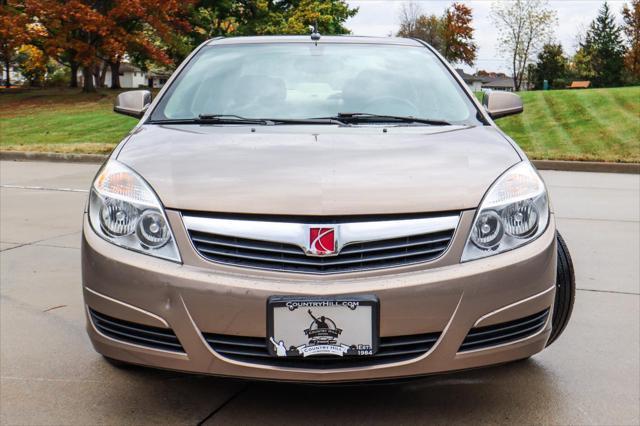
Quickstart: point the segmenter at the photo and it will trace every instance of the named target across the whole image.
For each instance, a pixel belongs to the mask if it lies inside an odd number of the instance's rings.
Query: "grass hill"
[[[640,162],[640,87],[626,87],[622,88],[575,90],[537,91],[521,93],[525,106],[525,113],[497,120],[497,124],[521,146],[532,159],[592,160],[628,162]]]
[[[640,162],[640,87],[625,88],[521,92],[526,107],[523,114],[498,120],[497,124],[520,144],[532,159],[588,160],[622,162]],[[115,92],[105,90],[95,94],[81,94],[77,90],[63,89],[28,90],[22,93],[0,93],[0,149],[58,152],[108,153],[137,121],[112,112],[112,104]]]

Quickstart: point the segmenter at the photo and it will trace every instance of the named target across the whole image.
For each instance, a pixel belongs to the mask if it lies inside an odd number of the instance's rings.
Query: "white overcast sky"
[[[351,7],[359,7],[359,13],[347,22],[346,26],[356,35],[385,36],[396,33],[399,26],[399,20],[398,16],[403,3],[409,3],[409,1],[397,0],[347,0]],[[467,71],[474,71],[481,69],[506,72],[510,71],[508,64],[501,56],[496,41],[497,35],[489,15],[493,0],[472,0],[463,2],[472,8],[473,14],[473,25],[475,29],[475,40],[479,47],[478,58],[474,67],[462,67]],[[599,0],[553,0],[548,2],[552,9],[556,10],[558,19],[558,25],[555,29],[555,39],[561,42],[565,51],[571,54],[575,52],[576,44],[576,36],[581,29],[585,29],[595,17],[603,2]],[[453,1],[431,0],[414,1],[419,4],[423,13],[440,15]],[[619,22],[621,22],[621,10],[625,2],[621,0],[608,1],[611,8],[615,13]]]

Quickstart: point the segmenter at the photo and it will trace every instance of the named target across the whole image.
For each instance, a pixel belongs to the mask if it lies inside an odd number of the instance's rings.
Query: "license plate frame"
[[[378,351],[379,339],[379,298],[373,295],[335,296],[287,296],[280,295],[269,297],[267,301],[267,346],[270,355],[274,357],[287,357],[291,358],[324,356],[331,355],[355,357],[366,357],[374,355]],[[366,310],[370,311],[370,350],[367,346],[368,340],[364,339],[365,343],[353,342],[343,342],[339,340],[339,335],[348,328],[349,323],[337,324],[329,317],[322,314],[327,311],[334,316],[339,315],[341,319],[361,308],[358,319],[361,323],[367,315]],[[309,324],[302,323],[300,318],[303,314],[299,312],[295,313],[297,317],[296,327],[300,324],[302,334],[295,337],[296,343],[287,346],[280,334],[276,337],[276,309],[280,310],[277,316],[281,317],[296,310],[316,310],[316,317],[309,315]],[[308,339],[306,343],[298,344],[304,339]],[[353,313],[351,319],[356,319]]]

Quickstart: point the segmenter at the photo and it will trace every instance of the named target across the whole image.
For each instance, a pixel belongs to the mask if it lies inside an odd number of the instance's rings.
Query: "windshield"
[[[347,113],[357,113],[418,118],[463,124],[477,124],[475,107],[439,59],[426,47],[373,44],[351,44],[329,43],[316,45],[311,43],[249,44],[205,47],[192,59],[164,95],[151,116],[152,121],[191,119],[209,115],[237,116],[253,119],[303,119],[338,116]]]

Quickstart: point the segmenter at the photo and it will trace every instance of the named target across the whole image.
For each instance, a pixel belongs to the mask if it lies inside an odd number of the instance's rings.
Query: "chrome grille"
[[[453,236],[453,230],[427,234],[360,243],[353,243],[346,246],[336,256],[326,257],[308,257],[301,248],[292,244],[270,242],[243,238],[223,236],[196,231],[189,231],[192,242],[199,253],[209,260],[239,266],[269,269],[288,272],[319,273],[336,273],[399,266],[432,260],[440,256],[447,248]]]

